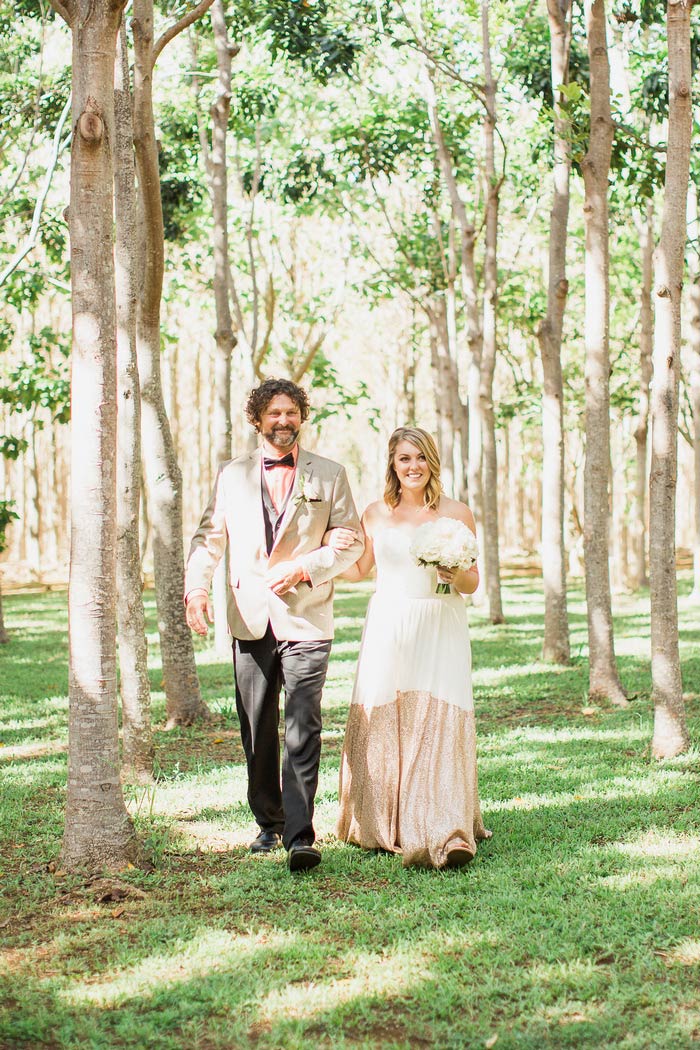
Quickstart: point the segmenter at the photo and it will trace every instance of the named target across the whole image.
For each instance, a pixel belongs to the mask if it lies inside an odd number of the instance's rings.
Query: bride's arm
[[[365,543],[364,551],[358,560],[339,574],[341,578],[346,579],[352,582],[357,582],[369,575],[375,563],[372,534],[368,525],[368,508],[362,516],[362,524]],[[340,549],[349,546],[350,530],[342,529],[329,530],[324,536],[323,543]]]
[[[451,583],[461,594],[473,594],[479,586],[479,572],[476,562],[469,570],[438,569],[438,577],[444,582]],[[462,521],[476,536],[476,527],[474,517],[471,511],[465,504],[455,501],[450,508],[450,516]]]

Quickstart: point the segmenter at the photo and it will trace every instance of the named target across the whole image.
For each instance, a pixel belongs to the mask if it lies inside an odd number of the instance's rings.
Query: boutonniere
[[[294,502],[296,506],[307,503],[320,502],[321,497],[314,481],[307,475],[303,474],[299,480],[298,490],[294,498]]]

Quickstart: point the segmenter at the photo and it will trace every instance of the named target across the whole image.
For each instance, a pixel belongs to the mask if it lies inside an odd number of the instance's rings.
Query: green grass
[[[573,666],[559,670],[539,663],[543,600],[536,580],[510,581],[505,592],[508,625],[492,627],[476,609],[471,614],[482,806],[493,836],[468,869],[446,872],[403,869],[397,857],[360,852],[333,839],[340,748],[368,588],[342,588],[337,599],[337,637],[325,696],[324,749],[317,812],[324,864],[309,876],[290,877],[281,852],[267,858],[249,856],[244,846],[255,831],[245,803],[245,778],[235,718],[231,670],[198,642],[202,689],[219,720],[210,727],[156,733],[158,780],[153,788],[126,788],[130,810],[156,861],[152,873],[131,870],[118,879],[89,880],[57,871],[66,773],[67,693],[65,594],[11,596],[3,600],[12,643],[0,652],[0,1048],[198,1050],[233,1048],[440,1048],[681,1050],[700,1044],[700,800],[698,751],[660,765],[650,759],[651,728],[648,597],[617,599],[616,638],[624,684],[634,699],[626,711],[587,703],[586,616],[580,591],[570,594]],[[684,685],[695,742],[700,714],[700,628],[683,579],[680,604]],[[154,716],[159,727],[165,714],[156,638],[150,635]],[[155,632],[153,599],[148,595],[149,631]]]

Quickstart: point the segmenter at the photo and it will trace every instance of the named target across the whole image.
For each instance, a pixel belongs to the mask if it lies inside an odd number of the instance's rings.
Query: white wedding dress
[[[414,529],[402,526],[381,528],[374,540],[378,584],[367,611],[341,762],[338,838],[361,846],[401,853],[405,865],[446,866],[448,850],[459,844],[475,854],[477,841],[488,836],[481,819],[477,786],[476,749],[468,621],[464,600],[456,591],[438,596],[436,570],[416,565],[409,551]]]

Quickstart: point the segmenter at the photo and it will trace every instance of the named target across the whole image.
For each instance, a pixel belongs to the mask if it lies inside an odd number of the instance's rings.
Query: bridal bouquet
[[[464,523],[456,519],[444,517],[418,527],[410,547],[410,553],[420,566],[438,566],[458,570],[467,570],[476,562],[478,550],[476,537]],[[439,582],[436,590],[437,594],[450,593],[450,583]]]

